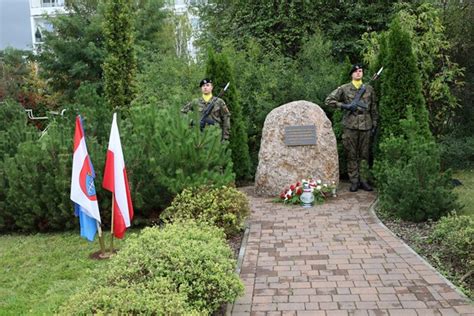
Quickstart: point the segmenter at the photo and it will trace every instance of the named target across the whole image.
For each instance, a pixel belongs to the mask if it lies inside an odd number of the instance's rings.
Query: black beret
[[[206,84],[208,83],[212,83],[212,80],[207,78],[203,79],[200,81],[200,87],[201,87]]]
[[[349,76],[351,76],[353,72],[354,72],[359,69],[363,69],[363,66],[359,64],[354,64],[351,69],[349,73]]]

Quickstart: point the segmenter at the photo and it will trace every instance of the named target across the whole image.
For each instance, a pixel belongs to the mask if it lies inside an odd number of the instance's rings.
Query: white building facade
[[[45,14],[52,16],[66,13],[65,7],[64,0],[29,0],[30,4],[30,10],[31,32],[32,41],[34,50],[43,40],[43,31],[52,31],[52,26],[44,17]]]

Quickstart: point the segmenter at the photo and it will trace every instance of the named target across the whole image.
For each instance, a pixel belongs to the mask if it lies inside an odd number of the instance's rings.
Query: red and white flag
[[[114,226],[113,231],[115,237],[119,238],[123,238],[127,227],[129,227],[133,218],[133,208],[123,154],[116,118],[116,113],[114,113],[110,136],[104,173],[103,184],[102,184],[105,189],[113,193],[114,204],[113,225]]]

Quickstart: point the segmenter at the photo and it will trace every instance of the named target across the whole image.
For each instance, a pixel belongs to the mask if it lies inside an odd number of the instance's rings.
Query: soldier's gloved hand
[[[348,104],[342,104],[341,107],[342,109],[351,111],[352,112],[356,109],[356,105],[352,103]]]

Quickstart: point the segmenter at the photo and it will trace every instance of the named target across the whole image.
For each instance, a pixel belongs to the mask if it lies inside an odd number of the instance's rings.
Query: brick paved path
[[[339,196],[322,205],[306,208],[272,203],[269,199],[249,197],[252,208],[249,233],[240,274],[246,288],[245,295],[236,301],[232,308],[232,316],[246,315],[383,315],[474,315],[474,305],[449,286],[447,282],[389,231],[369,211],[375,197],[374,193],[360,192],[354,193],[342,192]]]

